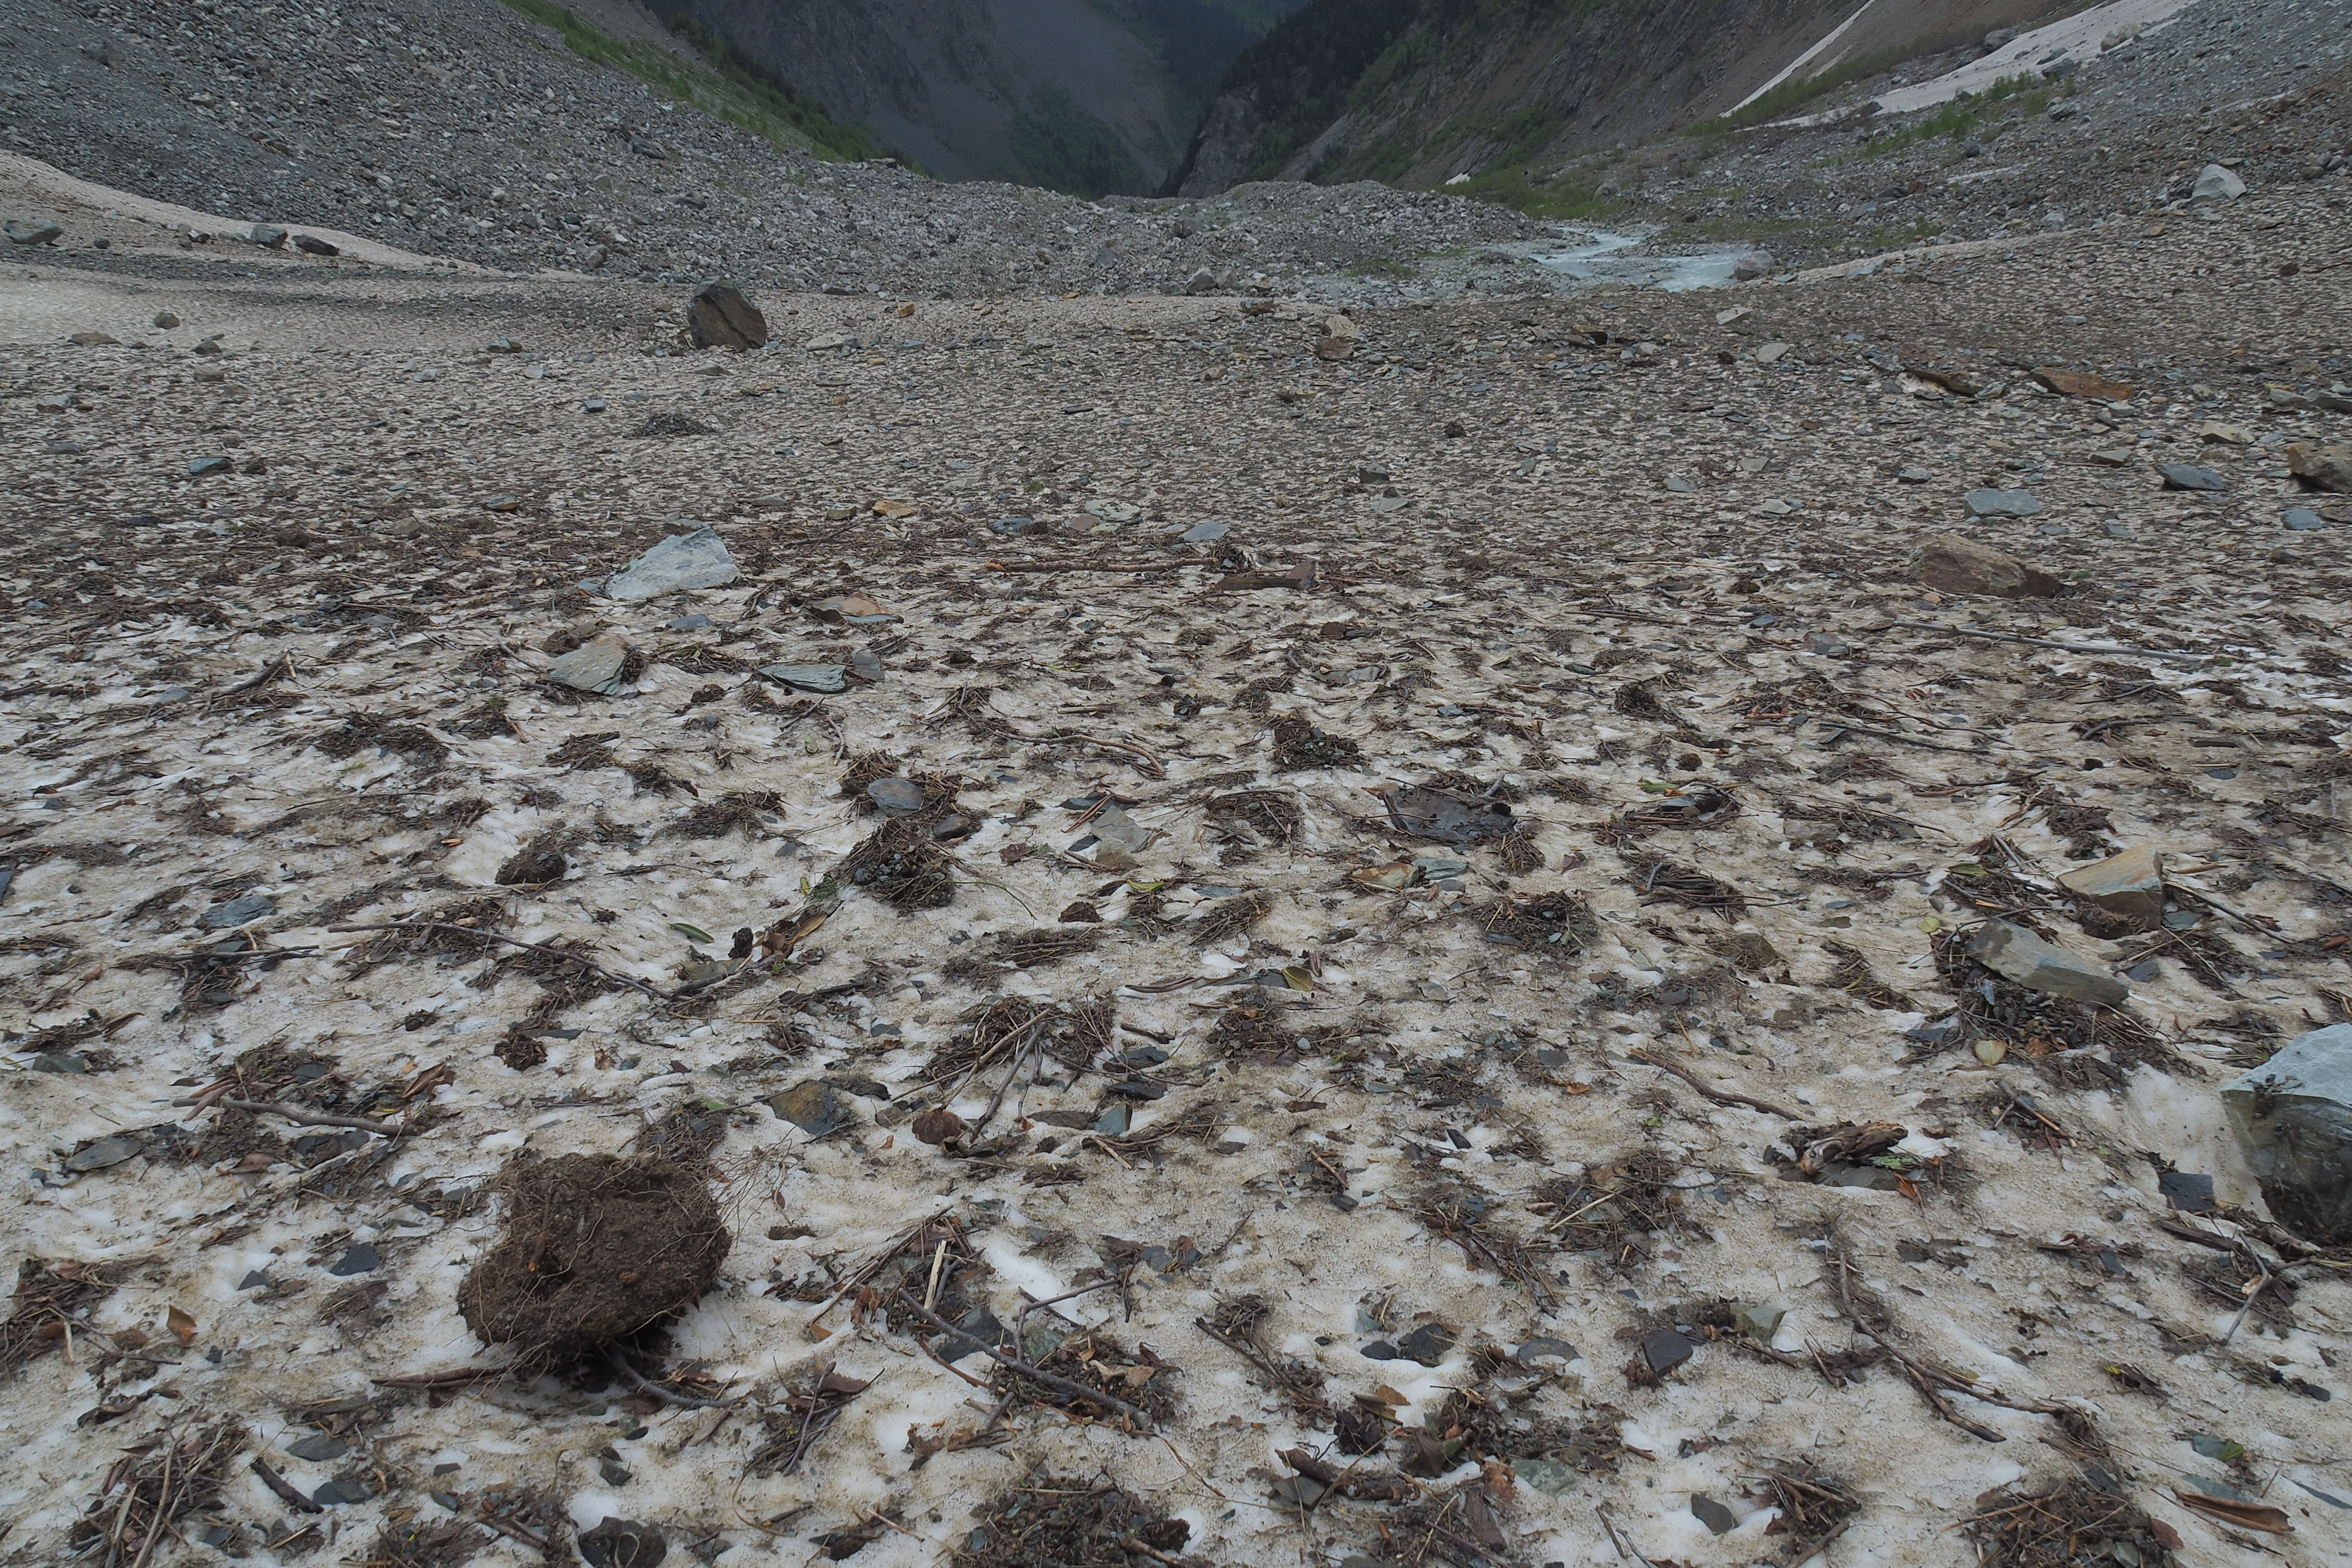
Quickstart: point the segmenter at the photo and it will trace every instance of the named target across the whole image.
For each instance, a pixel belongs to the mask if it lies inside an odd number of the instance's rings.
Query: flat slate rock
[[[197,915],[195,922],[198,927],[208,930],[234,929],[275,913],[275,900],[263,894],[249,894],[207,908]]]
[[[2160,465],[2165,489],[2188,491],[2220,492],[2229,488],[2221,475],[2212,469],[2194,465],[2174,463]]]
[[[1972,489],[1966,499],[1967,510],[1971,516],[1981,518],[2000,517],[2026,518],[2039,515],[2045,510],[2042,501],[2027,490],[1988,489]]]
[[[2129,987],[2101,966],[2044,940],[2024,927],[1999,921],[1988,922],[1969,939],[1968,952],[1992,971],[2027,988],[2095,1005],[2117,1006],[2129,997]]]
[[[760,673],[795,689],[819,694],[839,694],[846,689],[848,671],[846,666],[825,663],[798,663],[760,667]]]
[[[629,650],[625,639],[615,634],[605,634],[555,659],[547,671],[548,679],[573,689],[605,695],[618,695],[625,688],[620,677]]]
[[[620,603],[641,603],[673,592],[719,586],[735,581],[739,571],[726,546],[714,529],[705,526],[664,539],[607,581],[604,593]]]

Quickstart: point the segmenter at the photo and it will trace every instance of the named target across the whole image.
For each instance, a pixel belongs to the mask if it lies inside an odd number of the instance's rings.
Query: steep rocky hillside
[[[1243,180],[1276,177],[1329,182],[1367,177],[1426,184],[1538,154],[1630,142],[1732,108],[1841,29],[1881,63],[2062,8],[2047,0],[1934,0],[1895,6],[1884,0],[1855,12],[1849,0],[1315,0],[1236,58],[1173,185],[1184,195],[1210,194]],[[1797,76],[1857,64],[1850,47],[1830,47],[1806,62]]]
[[[1192,131],[1237,52],[1301,0],[655,0],[654,10],[822,102],[837,117],[869,126],[888,147],[945,178],[1002,178],[1091,195],[1160,189],[1182,160]]]

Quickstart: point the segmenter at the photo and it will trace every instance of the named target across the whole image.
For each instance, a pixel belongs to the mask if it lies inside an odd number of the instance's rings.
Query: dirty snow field
[[[2343,434],[2316,346],[2346,342],[2342,289],[2315,275],[2327,228],[2280,196],[2151,235],[2139,224],[1857,279],[1380,312],[1213,298],[917,304],[767,294],[768,353],[675,353],[682,291],[298,264],[10,265],[0,456],[6,489],[0,1123],[20,1294],[0,1342],[0,1552],[11,1563],[571,1561],[677,1561],[1365,1563],[2057,1564],[2085,1541],[2116,1563],[2343,1562],[2352,1551],[2347,1263],[2273,1226],[2218,1114],[2218,1087],[2292,1036],[2352,1013],[2345,500],[2293,493],[2281,446]],[[541,1373],[473,1336],[458,1288],[500,1237],[502,1169],[577,1152],[709,1164],[732,1243],[714,1288],[663,1334]],[[2057,877],[2137,845],[2166,854],[2170,914],[2154,933],[2093,938]],[[1993,916],[2033,926],[2130,995],[2099,1011],[2000,979],[1967,946]],[[2062,597],[2001,600],[1923,587],[1919,549],[1954,530],[2061,576]],[[628,605],[583,588],[698,524],[727,545],[734,581]],[[550,665],[601,637],[621,649],[611,696],[555,684]],[[2045,391],[2032,368],[2107,374],[2104,402]],[[1978,489],[2030,491],[2036,513],[1969,519]],[[1048,1545],[1034,1521],[1072,1497],[1100,1508]],[[2222,490],[2164,489],[2160,463],[2208,468]]]

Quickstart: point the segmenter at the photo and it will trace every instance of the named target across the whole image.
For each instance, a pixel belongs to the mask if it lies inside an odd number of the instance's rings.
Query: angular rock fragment
[[[625,637],[609,632],[553,661],[547,672],[548,679],[573,689],[605,695],[616,695],[625,688],[621,676],[630,650]]]
[[[2054,597],[2062,589],[2060,579],[2011,555],[1957,534],[1946,533],[1929,538],[1923,550],[1919,572],[1921,583],[1940,592],[1984,595],[2003,597]]]
[[[642,603],[668,593],[719,586],[734,581],[739,572],[726,546],[714,529],[707,526],[665,538],[606,582],[605,594],[621,603]]]
[[[2248,188],[2243,180],[2233,171],[2219,163],[2208,163],[2192,184],[2191,199],[2234,200],[2245,195]]]
[[[2267,1062],[2239,1078],[2221,1090],[2227,1114],[2274,1218],[2308,1239],[2329,1247],[2352,1242],[2352,1024],[2338,1024],[2297,1037]]]
[[[769,340],[765,316],[731,283],[714,280],[697,293],[688,309],[688,328],[698,346],[728,348],[747,351],[763,348]]]
[[[2057,880],[2078,900],[2080,921],[2086,933],[2102,938],[2114,938],[2156,930],[2162,922],[2165,902],[2161,854],[2143,845],[2062,874]]]
[[[2296,442],[2288,446],[2285,452],[2289,473],[2311,488],[2328,492],[2352,494],[2352,443]]]
[[[2210,468],[2194,465],[2172,463],[2160,465],[2164,489],[2204,492],[2220,492],[2227,489],[2227,483],[2218,472]]]
[[[1997,921],[1987,923],[1969,939],[1968,953],[2000,974],[2027,988],[2095,1005],[2116,1006],[2129,997],[2128,986],[2098,965],[2046,941],[2021,926]]]

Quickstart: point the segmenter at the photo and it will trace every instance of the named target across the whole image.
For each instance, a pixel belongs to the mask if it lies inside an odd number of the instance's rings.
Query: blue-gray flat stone
[[[276,907],[273,900],[265,895],[249,894],[239,898],[209,907],[198,915],[195,922],[198,927],[210,930],[232,929],[274,913]]]
[[[547,671],[549,679],[577,689],[614,696],[623,689],[619,677],[626,658],[629,645],[616,634],[606,634],[555,659]]]
[[[920,811],[925,804],[922,789],[909,781],[897,776],[873,780],[866,787],[867,797],[884,813],[894,816],[906,815]]]
[[[373,1271],[382,1267],[382,1258],[376,1248],[366,1243],[358,1243],[349,1247],[345,1252],[328,1270],[331,1275],[341,1277]]]
[[[2221,474],[2211,469],[2189,464],[2164,464],[2160,468],[2165,489],[2192,491],[2219,492],[2228,488]]]
[[[1971,516],[2024,518],[2039,515],[2044,509],[2043,504],[2029,491],[2013,489],[1979,489],[1970,491],[1966,500],[1967,510]]]
[[[142,1152],[142,1146],[136,1140],[118,1135],[100,1139],[68,1157],[63,1163],[68,1172],[82,1173],[104,1169],[125,1162]]]
[[[607,595],[623,603],[639,603],[673,592],[718,586],[735,581],[738,567],[714,529],[707,526],[661,541],[605,583]]]
[[[2318,531],[2326,528],[2326,520],[2315,510],[2306,508],[2289,508],[2284,512],[2283,526],[2289,531]]]
[[[761,674],[799,689],[824,694],[840,693],[845,689],[847,671],[845,666],[834,664],[804,663],[801,664],[781,664],[761,667]]]

